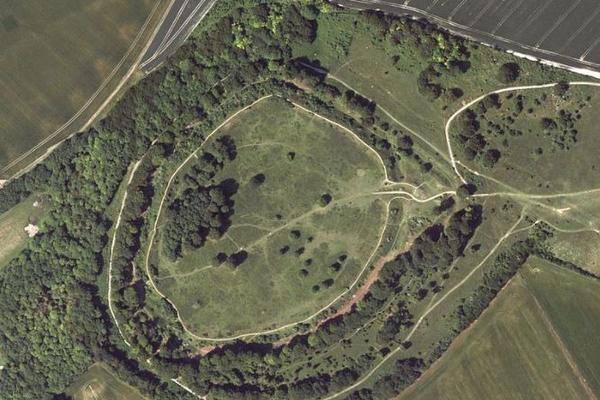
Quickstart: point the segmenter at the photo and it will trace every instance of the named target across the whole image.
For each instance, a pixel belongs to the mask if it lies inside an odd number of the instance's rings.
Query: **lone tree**
[[[568,82],[564,81],[559,81],[554,87],[554,92],[557,96],[562,97],[568,92],[569,88],[570,87]]]
[[[514,82],[519,78],[520,74],[520,68],[518,64],[514,63],[505,63],[500,67],[499,71],[498,78],[501,82],[506,84]]]
[[[326,193],[321,196],[321,201],[320,199],[321,206],[325,207],[326,206],[332,201],[332,197],[330,194]]]
[[[462,185],[457,189],[456,194],[460,199],[465,199],[475,193],[477,190],[476,186],[472,183],[467,183]]]

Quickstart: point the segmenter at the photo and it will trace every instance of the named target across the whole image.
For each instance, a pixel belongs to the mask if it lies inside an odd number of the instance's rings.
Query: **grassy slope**
[[[598,234],[592,231],[586,231],[588,232],[567,233],[558,232],[554,234],[552,241],[552,250],[559,258],[573,263],[579,267],[588,271],[596,275],[600,275],[600,249],[598,245]]]
[[[500,149],[502,155],[499,161],[492,169],[483,167],[478,163],[466,160],[460,146],[453,135],[454,151],[462,162],[521,191],[529,193],[555,193],[581,191],[600,186],[595,155],[599,150],[596,129],[599,117],[595,111],[598,105],[600,89],[596,87],[582,86],[574,86],[563,96],[556,96],[551,88],[516,91],[500,95],[502,105],[499,110],[491,109],[485,114],[486,120],[503,125],[506,118],[512,117],[517,121],[505,127],[505,134],[494,136],[485,133],[487,127],[483,122],[481,130],[492,148]],[[576,141],[566,141],[569,150],[561,150],[552,142],[560,135],[544,130],[541,123],[543,117],[559,121],[559,110],[565,110],[576,115],[576,111],[581,113],[581,119],[576,119],[575,126],[577,132]],[[515,100],[517,95],[522,96],[524,111],[515,117]],[[509,128],[518,129],[522,132],[521,136],[514,136],[508,133]],[[452,132],[458,129],[457,125],[453,124]],[[563,130],[559,128],[553,132]]]
[[[156,3],[148,0],[88,2],[77,0],[64,0],[54,2],[1,0],[0,8],[11,11],[4,13],[0,22],[0,39],[5,45],[0,52],[0,129],[2,141],[0,148],[0,168],[4,177],[8,176],[24,163],[7,168],[19,156],[50,135],[76,113],[109,76],[127,51]],[[136,47],[93,104],[98,106],[114,88],[130,66],[140,48]],[[94,111],[90,110],[81,114],[81,119],[67,129],[65,135],[80,128],[82,124]],[[150,23],[148,31],[154,27]]]
[[[514,57],[482,46],[470,46],[472,67],[467,73],[455,75],[447,74],[440,78],[445,87],[459,87],[465,92],[460,102],[450,102],[443,97],[433,102],[418,92],[416,80],[419,74],[426,66],[428,61],[419,51],[409,44],[395,46],[385,41],[373,41],[373,35],[382,35],[370,30],[359,22],[355,25],[356,14],[341,12],[333,14],[322,14],[319,18],[319,35],[313,46],[296,49],[297,55],[305,55],[309,58],[320,60],[322,65],[333,75],[339,78],[389,111],[399,120],[423,135],[440,150],[446,151],[443,131],[444,119],[460,107],[462,102],[473,99],[486,92],[506,86],[497,80],[496,71],[490,72],[490,65],[500,65],[504,62],[514,61]],[[517,84],[545,83],[565,79],[576,79],[578,76],[556,69],[545,69],[534,63],[522,61],[522,76]],[[400,59],[397,63],[392,62],[395,55]],[[340,37],[350,37],[341,43]]]
[[[135,389],[119,380],[102,364],[95,364],[89,368],[87,372],[80,377],[65,392],[75,400],[93,400],[97,399],[108,400],[144,400],[145,398]]]
[[[588,397],[581,381],[582,376],[593,392],[598,394],[598,344],[594,333],[599,328],[593,325],[600,313],[598,283],[568,270],[560,269],[539,259],[531,259],[526,267],[511,282],[477,322],[457,338],[448,351],[419,381],[405,392],[400,398],[421,400],[430,399],[571,399]],[[575,368],[568,363],[566,353],[574,362]]]
[[[490,64],[499,65],[503,62],[514,61],[513,57],[484,47],[472,48],[472,67],[466,74],[453,76],[449,75],[443,77],[444,87],[461,87],[465,93],[459,102],[452,103],[443,98],[432,102],[417,92],[416,77],[425,64],[418,55],[412,53],[410,48],[394,48],[387,44],[382,44],[372,40],[371,35],[363,30],[360,24],[354,25],[353,15],[322,15],[319,20],[320,34],[312,48],[298,49],[298,54],[320,60],[322,65],[333,75],[372,99],[385,108],[396,118],[423,136],[429,144],[415,138],[416,145],[425,149],[431,145],[440,150],[441,155],[437,157],[443,170],[448,170],[448,165],[441,160],[447,152],[444,137],[444,124],[447,118],[464,103],[480,95],[506,86],[497,80],[495,70],[490,74]],[[561,70],[543,68],[538,65],[521,60],[522,74],[516,85],[555,82],[562,79],[571,80],[585,80],[580,77]],[[459,298],[477,285],[479,273],[452,296],[447,302],[455,297]],[[352,40],[345,44],[336,39],[336,31],[352,32]],[[578,212],[576,229],[584,218],[579,218],[579,206],[575,207],[570,200],[568,206],[557,200],[557,207],[574,206],[570,213]],[[443,304],[432,319],[452,310],[452,305]],[[585,179],[584,185],[580,185],[574,189],[588,189],[594,186],[592,179]],[[458,280],[471,269],[467,267],[453,275]],[[390,58],[394,54],[401,56],[401,62],[395,66]],[[425,348],[415,344],[411,350],[416,354]],[[559,183],[563,183],[563,176],[566,171],[559,168],[557,172],[562,172]],[[434,342],[435,335],[425,335],[425,339]],[[416,342],[421,335],[417,334],[414,338]],[[584,154],[589,158],[591,151]],[[591,125],[584,120],[586,127]],[[411,180],[420,181],[411,176]],[[585,162],[580,160],[578,166]],[[530,205],[528,201],[522,205]],[[509,184],[515,183],[508,179]],[[572,185],[566,187],[573,189]]]

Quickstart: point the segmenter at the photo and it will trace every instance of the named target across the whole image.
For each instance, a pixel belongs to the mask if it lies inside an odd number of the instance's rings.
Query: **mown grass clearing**
[[[140,394],[137,390],[121,381],[113,375],[105,365],[99,363],[92,366],[67,389],[66,394],[70,396],[75,400],[145,400],[146,398]]]
[[[237,155],[216,177],[217,182],[233,178],[239,187],[233,198],[235,210],[226,234],[218,240],[210,240],[201,249],[185,252],[183,259],[174,263],[164,256],[160,258],[156,280],[162,292],[177,305],[182,317],[197,334],[217,337],[268,329],[303,319],[320,310],[351,286],[374,251],[385,225],[385,202],[372,194],[381,187],[385,178],[383,167],[373,152],[348,133],[278,98],[271,98],[258,104],[225,127],[222,134],[230,137],[235,143]],[[231,254],[241,250],[247,252],[247,258],[237,268],[217,261],[218,253]]]
[[[0,267],[6,265],[12,258],[16,257],[25,246],[29,236],[25,229],[29,224],[37,225],[43,213],[44,205],[44,201],[35,196],[31,196],[20,203],[0,216],[0,237],[2,240],[2,245],[0,248]]]
[[[529,288],[537,278],[537,274],[554,274],[546,265],[542,272],[532,272],[536,261],[526,268],[523,275],[517,275],[476,323],[456,339],[445,355],[410,388],[401,395],[399,399],[502,399],[515,398],[532,399],[536,398],[545,399],[588,398],[588,393],[581,383],[578,370],[574,370],[565,357],[562,347],[565,338],[556,339],[536,300]],[[552,296],[552,292],[545,288],[545,292]]]
[[[0,86],[2,90],[0,97],[0,130],[2,134],[2,144],[0,148],[0,174],[2,178],[9,177],[29,162],[43,154],[46,149],[80,128],[116,87],[136,58],[157,21],[164,6],[148,0],[88,2],[77,0],[64,0],[52,2],[3,0],[0,4],[3,13],[0,19],[0,38],[5,45],[0,52]],[[153,10],[152,18],[137,42],[136,37]],[[28,156],[28,151],[47,139],[46,143]],[[75,119],[71,120],[89,100],[88,107]],[[68,120],[72,122],[63,127]]]

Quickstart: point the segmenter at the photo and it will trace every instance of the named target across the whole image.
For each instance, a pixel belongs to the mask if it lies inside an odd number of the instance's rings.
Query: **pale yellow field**
[[[45,204],[34,196],[31,196],[0,216],[0,240],[2,244],[0,247],[0,267],[5,265],[23,249],[29,236],[24,229],[30,223],[37,224],[42,216]],[[33,207],[35,201],[38,207]]]

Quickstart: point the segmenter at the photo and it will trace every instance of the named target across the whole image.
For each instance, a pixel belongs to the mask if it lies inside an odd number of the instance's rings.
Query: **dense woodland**
[[[388,166],[394,166],[399,157],[415,157],[410,136],[399,134],[396,144],[374,135],[368,127],[376,123],[375,104],[357,93],[341,90],[324,82],[322,74],[292,58],[292,46],[300,42],[313,42],[318,28],[316,18],[320,12],[331,12],[333,6],[317,1],[266,1],[260,3],[249,1],[227,3],[236,5],[224,15],[212,18],[210,28],[187,41],[171,60],[130,89],[103,120],[59,146],[41,165],[0,190],[0,211],[5,211],[35,191],[48,193],[52,204],[41,233],[29,242],[28,248],[0,272],[0,344],[0,352],[7,361],[0,375],[2,399],[60,399],[65,388],[95,361],[106,361],[120,377],[154,399],[193,399],[192,395],[171,381],[176,376],[199,393],[225,399],[315,399],[348,387],[375,362],[369,352],[330,366],[331,373],[312,376],[279,373],[283,366],[310,361],[335,342],[350,348],[353,342],[346,336],[386,306],[394,310],[378,333],[375,351],[385,355],[392,343],[401,342],[401,331],[415,323],[406,303],[392,296],[406,289],[420,301],[441,288],[435,282],[462,253],[481,221],[482,207],[475,204],[454,211],[452,201],[443,200],[438,211],[449,213],[447,221],[426,227],[410,249],[386,264],[370,292],[347,313],[330,319],[308,333],[298,335],[285,344],[234,342],[201,357],[185,348],[184,337],[170,304],[147,291],[144,272],[135,265],[148,232],[148,210],[155,196],[165,188],[161,171],[183,160],[227,115],[268,93],[292,99],[355,130],[380,153]],[[222,164],[235,157],[235,144],[225,140],[205,153],[184,178],[186,190],[169,200],[169,225],[165,239],[165,251],[173,258],[179,257],[187,246],[200,247],[206,238],[222,235],[235,206],[231,199],[236,183],[213,181]],[[388,39],[416,41],[431,62],[415,84],[434,99],[444,94],[461,95],[458,88],[444,88],[437,79],[441,73],[461,73],[469,69],[469,55],[462,42],[422,22],[406,20]],[[472,322],[530,254],[542,251],[543,234],[520,242],[501,255],[476,296],[457,310],[457,327],[448,340]],[[385,376],[348,396],[352,399],[379,399],[392,397],[417,378],[443,350],[444,342],[432,357],[396,359]],[[108,250],[117,191],[124,186],[130,165],[141,159],[132,181],[115,248],[113,301],[131,349],[125,345],[110,317],[104,296]],[[360,19],[385,33],[397,19],[374,13],[363,13]],[[463,121],[466,139],[471,142],[476,118]],[[345,114],[333,105],[342,98],[351,113]],[[503,71],[507,79],[516,79],[513,71]],[[427,171],[432,165],[417,157]],[[295,79],[310,90],[301,89],[293,83]],[[152,364],[144,362],[152,355]]]
[[[168,207],[168,212],[163,241],[164,251],[170,259],[174,261],[183,255],[184,248],[196,249],[202,247],[207,240],[216,240],[223,235],[231,224],[230,218],[234,213],[234,202],[232,197],[237,191],[239,184],[232,179],[227,179],[217,183],[213,182],[215,175],[222,169],[224,164],[235,159],[236,155],[235,143],[228,135],[215,140],[212,151],[206,151],[199,157],[199,161],[184,178],[188,187],[175,199],[171,201]]]

